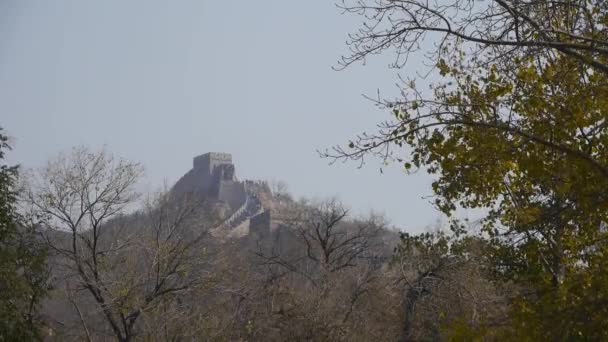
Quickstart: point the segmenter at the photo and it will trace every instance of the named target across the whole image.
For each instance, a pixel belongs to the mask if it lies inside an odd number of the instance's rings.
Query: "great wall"
[[[212,235],[221,239],[246,236],[255,230],[258,234],[268,233],[272,228],[271,217],[272,195],[267,182],[246,180],[242,181],[237,179],[231,154],[210,152],[193,158],[193,167],[177,181],[173,188],[175,193],[194,193],[201,196],[207,201],[212,202],[219,211],[223,219],[221,224],[211,230]]]

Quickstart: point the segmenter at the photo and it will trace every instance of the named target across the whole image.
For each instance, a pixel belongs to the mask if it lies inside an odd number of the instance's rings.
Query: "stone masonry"
[[[259,186],[252,186],[259,183],[248,181],[241,182],[236,178],[235,167],[232,161],[232,156],[227,153],[217,153],[211,152],[197,156],[193,160],[193,168],[186,173],[173,187],[173,191],[179,193],[194,193],[199,194],[207,200],[216,201],[229,206],[231,214],[222,225],[222,229],[227,231],[227,235],[232,230],[238,230],[242,232],[237,235],[248,233],[250,220],[256,218],[254,221],[259,224],[260,218],[255,217],[262,214],[268,217],[269,213],[263,208],[259,196]]]

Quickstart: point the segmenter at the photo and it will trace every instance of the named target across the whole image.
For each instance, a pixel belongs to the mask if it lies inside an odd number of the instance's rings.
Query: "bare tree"
[[[376,217],[363,220],[348,220],[348,209],[336,200],[328,200],[312,205],[302,206],[286,224],[282,229],[288,236],[283,238],[274,245],[259,251],[260,265],[266,268],[266,276],[263,280],[263,295],[270,300],[268,304],[270,313],[266,324],[279,332],[284,331],[297,338],[317,340],[329,339],[334,340],[356,335],[347,333],[352,329],[356,329],[356,323],[372,315],[358,315],[358,307],[372,292],[381,277],[380,267],[382,263],[379,234],[384,227],[383,222]],[[271,337],[270,329],[265,333]]]
[[[136,322],[146,312],[168,298],[196,287],[202,278],[192,270],[198,269],[201,253],[200,242],[206,231],[203,208],[198,202],[166,192],[161,193],[148,200],[144,208],[131,214],[126,213],[128,209],[135,210],[137,196],[135,186],[143,171],[138,164],[115,159],[105,151],[93,152],[85,148],[75,148],[70,155],[62,155],[48,163],[46,167],[33,175],[28,183],[24,200],[32,212],[45,218],[44,223],[45,238],[68,279],[73,277],[75,285],[72,291],[89,293],[114,336],[121,341],[131,341],[136,334]]]
[[[290,262],[276,251],[258,254],[270,264],[280,265],[295,272],[298,268],[297,264],[302,263],[302,268],[309,269],[313,267],[322,271],[321,273],[333,273],[349,267],[354,267],[363,260],[372,260],[375,252],[374,248],[375,238],[383,227],[383,223],[376,217],[372,217],[367,220],[346,221],[349,212],[339,201],[333,199],[314,204],[293,213],[285,228],[295,235],[294,242],[300,245],[304,254],[295,256]]]
[[[476,56],[491,55],[493,61],[507,55],[534,56],[543,51],[550,51],[573,58],[603,73],[608,73],[608,29],[602,23],[606,15],[607,6],[603,0],[586,1],[582,0],[549,1],[541,0],[494,0],[483,2],[466,0],[433,1],[419,0],[342,0],[339,5],[344,11],[361,15],[366,19],[359,31],[350,35],[349,44],[352,53],[342,58],[341,65],[345,67],[355,62],[365,60],[368,56],[390,50],[395,52],[394,66],[403,67],[412,52],[423,51],[436,62],[460,50],[454,49],[458,42],[469,43],[471,53]],[[425,42],[429,37],[435,42]]]
[[[373,222],[374,218],[364,221],[355,221],[348,225],[344,221],[348,214],[348,210],[337,200],[333,199],[321,203],[302,216],[301,221],[295,223],[295,228],[306,249],[306,256],[324,270],[330,272],[335,272],[347,267],[354,267],[361,259],[372,257],[373,239],[381,228],[378,222]]]
[[[162,331],[165,335],[161,340],[192,336],[192,331],[181,323],[191,321],[190,315],[197,315],[201,304],[191,299],[202,298],[208,284],[212,282],[210,271],[210,249],[208,245],[209,229],[217,224],[214,214],[209,207],[195,196],[175,194],[165,190],[153,197],[145,206],[142,223],[139,227],[138,241],[130,254],[136,259],[131,276],[125,274],[133,294],[140,292],[136,297],[136,306],[132,303],[134,298],[130,298],[131,313],[136,319],[138,315],[145,316],[143,320],[157,322],[153,328],[148,323],[145,335],[151,338],[155,336],[154,332]]]
[[[279,204],[279,205],[292,202],[293,198],[289,192],[288,185],[283,181],[274,181],[270,183],[271,191],[274,198]]]

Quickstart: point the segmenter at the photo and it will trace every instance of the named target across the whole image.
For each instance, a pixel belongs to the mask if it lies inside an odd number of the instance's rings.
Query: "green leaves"
[[[34,228],[27,225],[24,219],[16,211],[17,194],[15,190],[18,174],[18,168],[14,166],[0,165],[0,341],[23,341],[36,340],[40,338],[39,331],[41,324],[37,321],[36,311],[38,303],[46,291],[47,270],[45,262],[46,252],[40,245]],[[7,137],[2,134],[0,129],[0,161],[4,156],[4,151],[10,149],[7,143]]]

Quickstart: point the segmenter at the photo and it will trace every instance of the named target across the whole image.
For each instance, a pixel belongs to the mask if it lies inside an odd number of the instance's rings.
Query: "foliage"
[[[8,166],[3,163],[0,167],[0,341],[11,341],[16,340],[23,341],[40,339],[41,325],[36,314],[39,302],[46,292],[46,277],[47,273],[45,260],[46,254],[38,242],[38,237],[32,227],[26,225],[26,220],[17,212],[17,194],[15,190],[19,170],[17,166]],[[10,150],[6,136],[0,133],[0,160],[4,159],[6,150]]]
[[[210,227],[217,226],[211,208],[191,194],[180,195],[171,191],[163,191],[150,197],[142,207],[134,207],[134,183],[139,170],[136,164],[123,161],[114,162],[109,154],[78,148],[55,159],[29,178],[23,200],[35,214],[46,216],[44,238],[51,251],[55,287],[45,305],[57,339],[97,340],[111,336],[119,340],[265,340],[360,341],[379,340],[444,339],[454,336],[495,336],[484,330],[493,322],[506,315],[505,295],[488,277],[487,242],[477,238],[436,233],[417,236],[404,234],[399,244],[398,233],[389,229],[381,216],[351,218],[349,211],[337,199],[314,202],[285,200],[287,193],[273,212],[273,227],[254,227],[250,234],[229,240],[214,239],[208,232]]]
[[[491,274],[491,263],[486,256],[488,244],[486,240],[478,236],[448,234],[444,230],[413,235],[404,232],[401,236],[401,243],[397,246],[392,264],[402,295],[404,313],[401,337],[401,341],[418,340],[471,340],[475,338],[489,338],[497,336],[488,328],[507,319],[506,298],[513,291],[513,287],[493,281]]]
[[[368,25],[353,38],[356,49],[351,61],[393,47],[398,55],[411,52],[431,32],[440,32],[443,37],[434,57],[440,80],[433,85],[430,96],[417,88],[415,82],[406,85],[402,101],[377,101],[392,112],[393,119],[381,125],[380,132],[359,136],[345,149],[339,147],[327,157],[361,159],[370,154],[402,162],[406,170],[421,168],[436,176],[433,186],[437,207],[449,216],[458,208],[482,208],[487,213],[481,224],[489,243],[486,256],[492,261],[495,278],[515,282],[522,288],[511,307],[515,334],[520,338],[549,339],[602,338],[608,324],[603,298],[608,295],[608,287],[604,285],[608,204],[605,190],[608,185],[608,85],[606,81],[606,28],[607,8],[603,2],[589,1],[537,2],[493,1],[486,7],[461,0],[432,5],[424,2],[396,2],[377,0],[374,7],[366,1],[359,1],[351,9],[373,14],[366,18],[379,25]]]

